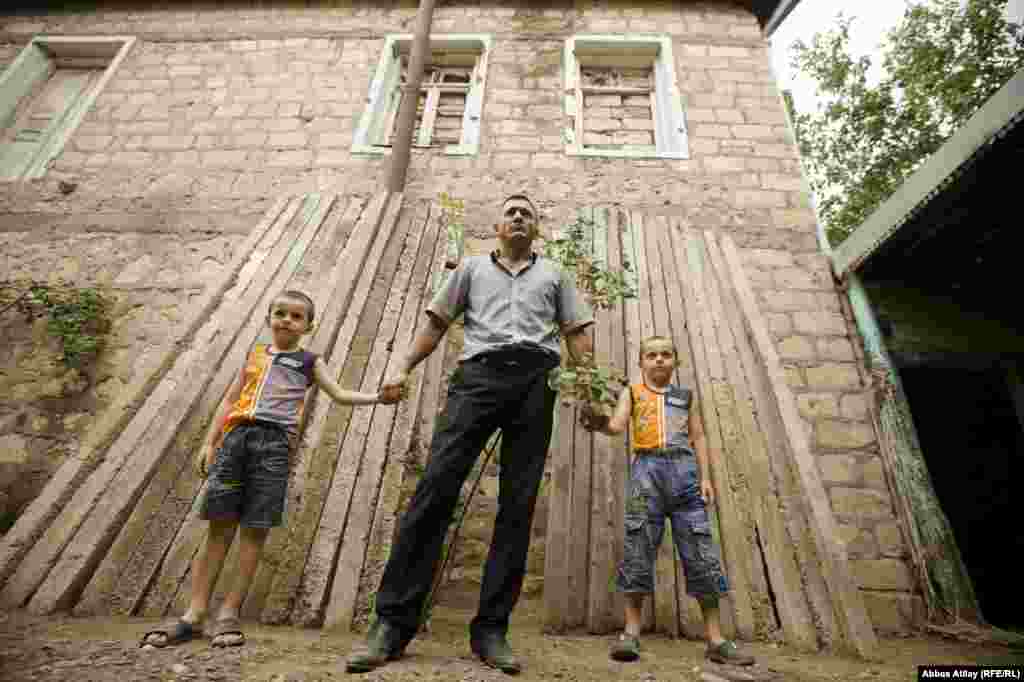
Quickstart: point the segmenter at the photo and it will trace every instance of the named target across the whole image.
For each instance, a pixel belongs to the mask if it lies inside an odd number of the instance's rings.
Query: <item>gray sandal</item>
[[[235,617],[228,617],[217,620],[211,633],[212,637],[211,646],[219,648],[233,646],[241,646],[245,644],[245,636],[242,631],[239,618]],[[238,639],[231,641],[223,641],[228,635],[236,635]]]
[[[139,644],[140,649],[147,646],[162,648],[181,644],[202,637],[202,626],[177,619],[157,628],[148,631],[143,634]],[[151,636],[163,635],[164,639],[160,641],[150,641]]]

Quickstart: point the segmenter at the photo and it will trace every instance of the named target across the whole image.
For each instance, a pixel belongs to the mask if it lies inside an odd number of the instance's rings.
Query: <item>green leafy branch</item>
[[[558,263],[562,268],[576,276],[577,287],[593,308],[607,310],[627,299],[636,297],[637,293],[629,274],[630,266],[629,262],[624,263],[622,271],[609,269],[606,264],[593,258],[590,246],[587,242],[587,231],[593,227],[593,221],[579,217],[575,222],[565,228],[562,236],[555,239],[545,240],[542,250],[544,256]]]
[[[43,316],[47,318],[47,330],[60,341],[62,353],[61,360],[68,368],[81,369],[97,356],[103,346],[111,325],[110,315],[111,300],[94,287],[77,288],[65,282],[46,283],[33,280],[11,281],[0,282],[0,293],[17,292],[3,307],[0,312],[13,309],[24,315],[28,323]]]

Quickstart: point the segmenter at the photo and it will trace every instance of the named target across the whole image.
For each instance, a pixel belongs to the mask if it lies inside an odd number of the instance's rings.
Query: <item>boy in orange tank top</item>
[[[697,599],[703,614],[707,643],[706,658],[718,663],[752,665],[755,659],[738,651],[736,644],[722,637],[718,600],[728,589],[705,506],[713,503],[714,491],[708,476],[708,457],[702,424],[692,391],[670,383],[677,363],[676,350],[670,338],[654,335],[641,342],[640,359],[643,381],[623,389],[612,417],[583,410],[583,428],[614,436],[632,427],[634,458],[626,494],[624,557],[617,574],[617,590],[626,594],[625,631],[612,646],[611,658],[621,661],[634,661],[640,657],[639,640],[643,599],[654,591],[654,566],[666,519],[671,519],[672,535],[687,576],[687,593]]]

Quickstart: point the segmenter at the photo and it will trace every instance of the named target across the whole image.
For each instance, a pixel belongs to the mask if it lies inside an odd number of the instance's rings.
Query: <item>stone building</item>
[[[29,323],[5,310],[0,377],[1,500],[14,525],[1,540],[0,602],[29,609],[160,613],[180,602],[188,561],[201,538],[189,510],[200,486],[187,462],[231,371],[260,331],[263,293],[290,283],[313,292],[326,312],[313,342],[348,385],[374,387],[410,334],[423,294],[442,275],[446,240],[437,220],[441,192],[465,201],[465,252],[490,249],[495,201],[514,191],[531,194],[551,232],[583,215],[592,221],[597,252],[617,264],[633,261],[642,296],[625,308],[601,314],[599,352],[607,363],[631,371],[640,334],[670,333],[684,353],[681,379],[697,383],[708,423],[718,424],[720,524],[731,579],[749,586],[745,604],[733,604],[730,627],[745,637],[779,631],[808,648],[837,643],[864,652],[877,631],[904,631],[922,618],[923,601],[872,419],[874,403],[857,335],[821,249],[782,102],[770,69],[766,30],[796,3],[764,0],[688,2],[578,0],[543,4],[455,1],[436,8],[407,185],[402,195],[386,196],[384,181],[416,7],[409,2],[231,3],[210,7],[119,3],[90,10],[21,10],[0,17],[0,111],[4,137],[0,152],[0,277],[98,287],[114,300],[107,344],[88,370],[67,370],[42,318]],[[273,622],[357,622],[386,549],[412,459],[422,452],[459,339],[455,329],[446,355],[423,368],[411,404],[392,412],[313,408],[301,452],[292,528],[278,539],[246,613]],[[531,580],[552,608],[551,627],[614,628],[615,609],[601,587],[615,552],[614,527],[623,467],[599,463],[623,449],[572,435],[572,408],[562,407],[531,563]],[[687,631],[690,606],[675,591],[684,578],[667,554],[663,597],[651,623],[670,632]]]

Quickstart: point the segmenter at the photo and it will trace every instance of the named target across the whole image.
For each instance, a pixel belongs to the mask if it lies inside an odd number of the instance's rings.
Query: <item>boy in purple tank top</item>
[[[278,295],[269,306],[267,322],[272,334],[272,344],[257,344],[223,398],[209,436],[196,458],[197,469],[208,481],[199,516],[210,523],[205,546],[193,562],[191,596],[188,610],[178,619],[145,633],[139,646],[160,648],[200,638],[214,585],[234,533],[239,528],[239,567],[231,592],[226,596],[212,630],[214,647],[243,645],[245,640],[239,621],[239,610],[254,577],[269,530],[282,522],[289,472],[289,452],[300,427],[308,388],[317,386],[336,402],[355,405],[392,404],[401,399],[401,390],[388,390],[372,394],[343,390],[329,374],[323,359],[299,347],[299,341],[314,328],[314,302],[302,292],[287,290]]]

